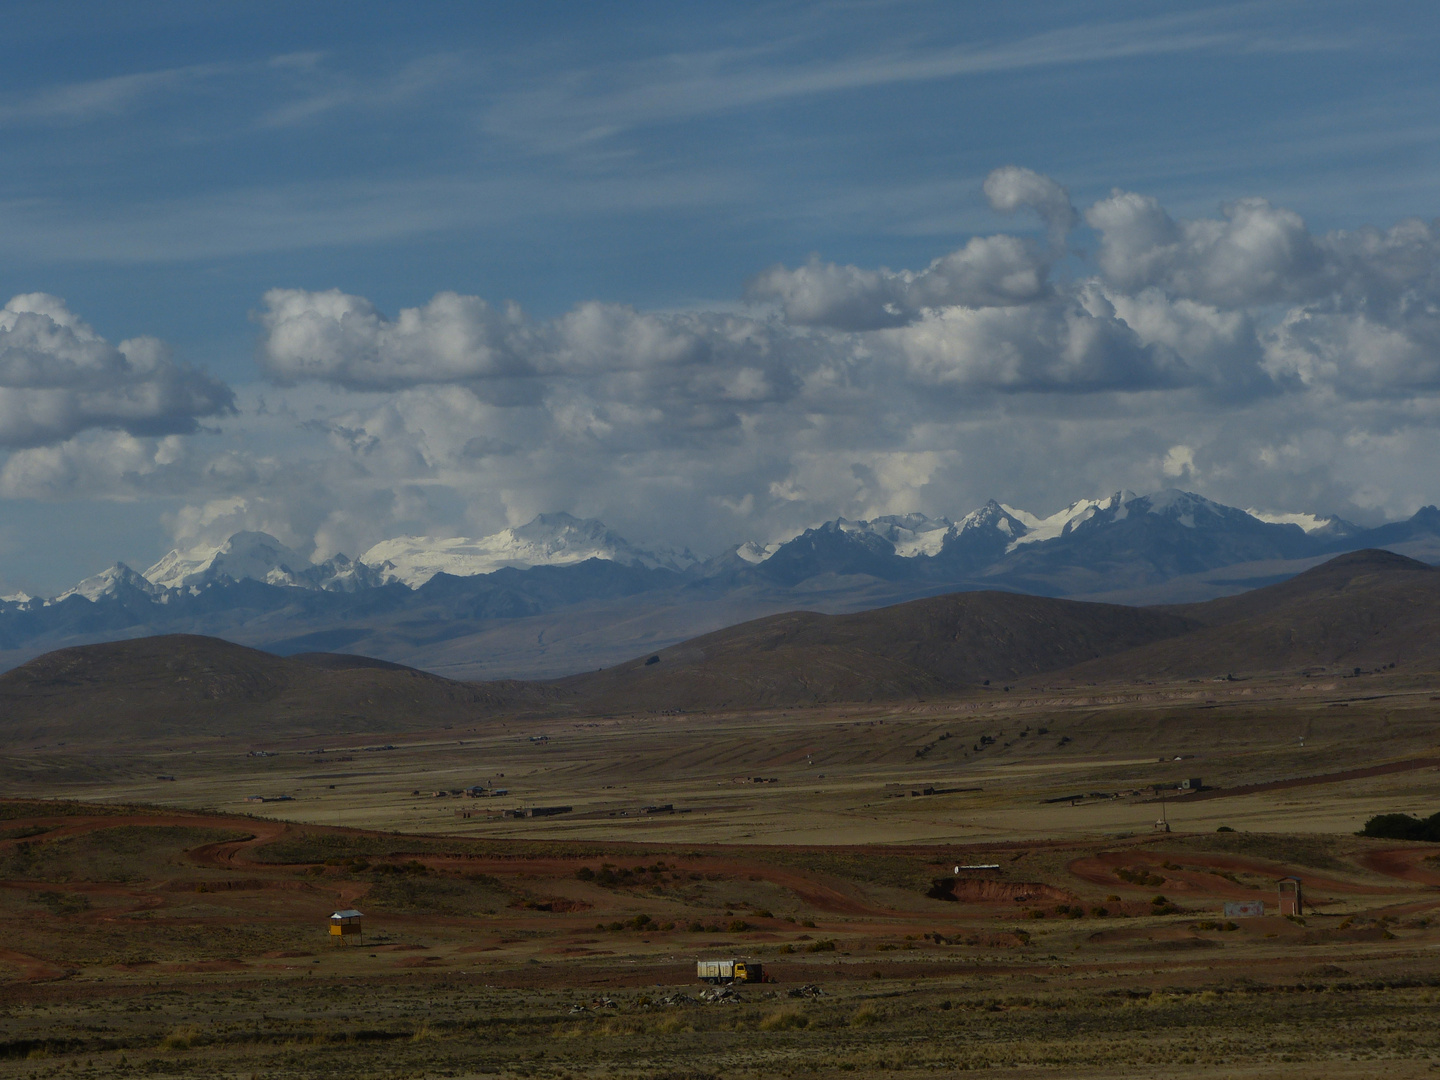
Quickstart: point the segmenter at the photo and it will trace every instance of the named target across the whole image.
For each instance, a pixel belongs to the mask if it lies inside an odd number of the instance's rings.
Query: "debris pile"
[[[607,997],[601,997],[591,1001],[588,1006],[583,1003],[576,1003],[571,1005],[570,1012],[572,1014],[582,1013],[593,1010],[608,1009],[618,1008],[617,1004],[614,1000]]]
[[[817,984],[806,984],[801,986],[789,989],[786,994],[790,998],[819,998],[824,996],[824,992]]]
[[[730,986],[718,986],[701,992],[699,996],[701,1001],[708,1003],[740,1003],[744,1001],[743,997]]]

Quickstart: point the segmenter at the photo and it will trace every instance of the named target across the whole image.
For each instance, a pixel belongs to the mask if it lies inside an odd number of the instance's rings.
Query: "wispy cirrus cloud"
[[[906,40],[818,60],[804,58],[806,40],[793,38],[762,46],[676,53],[619,65],[548,74],[542,85],[499,96],[483,117],[487,130],[547,150],[562,150],[596,142],[632,129],[807,97],[891,86],[1045,68],[1212,51],[1239,53],[1345,50],[1357,43],[1337,35],[1276,33],[1254,25],[1251,8],[1235,8],[1077,25],[1007,41],[1000,40],[935,47]]]
[[[0,97],[0,126],[34,126],[75,125],[107,120],[132,112],[165,95],[179,93],[196,84],[235,72],[236,66],[227,64],[202,64],[126,74],[53,86],[24,94],[11,94]]]

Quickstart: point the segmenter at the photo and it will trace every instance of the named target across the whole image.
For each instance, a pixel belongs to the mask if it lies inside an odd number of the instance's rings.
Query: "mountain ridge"
[[[756,619],[632,658],[611,668],[544,682],[464,683],[362,656],[327,653],[284,658],[209,637],[171,635],[58,650],[0,676],[0,742],[13,746],[59,737],[155,740],[183,733],[271,738],[277,735],[406,731],[510,716],[577,716],[700,711],[740,712],[833,704],[986,697],[1061,683],[1095,688],[1283,676],[1293,683],[1319,673],[1332,680],[1400,669],[1401,676],[1431,678],[1440,668],[1440,569],[1389,552],[1372,549],[1338,556],[1287,581],[1233,597],[1167,608],[1139,608],[991,591],[948,594],[845,615],[797,611]]]
[[[57,647],[165,633],[204,633],[283,653],[340,649],[466,678],[551,677],[618,664],[646,648],[659,649],[741,620],[803,608],[836,615],[948,592],[990,590],[1133,604],[1206,600],[1285,578],[1341,550],[1380,546],[1440,562],[1440,512],[1428,506],[1406,521],[1352,533],[1316,516],[1305,521],[1264,521],[1245,511],[1174,489],[1142,496],[1120,491],[1102,500],[1079,500],[1049,518],[1035,518],[993,500],[957,521],[916,514],[828,522],[776,546],[742,545],[702,562],[645,557],[597,521],[545,515],[512,532],[531,550],[556,556],[556,565],[505,566],[487,573],[458,576],[437,568],[418,585],[405,584],[388,559],[380,568],[340,555],[312,565],[268,533],[236,533],[221,545],[171,552],[142,576],[121,563],[54,598],[0,601],[0,670]],[[521,547],[482,551],[483,558],[514,555]],[[596,544],[624,554],[624,559],[598,558]]]

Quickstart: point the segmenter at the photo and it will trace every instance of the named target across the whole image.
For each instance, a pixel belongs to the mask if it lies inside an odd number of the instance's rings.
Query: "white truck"
[[[763,969],[760,963],[734,959],[697,961],[697,979],[713,984],[746,983],[757,983],[763,981]]]

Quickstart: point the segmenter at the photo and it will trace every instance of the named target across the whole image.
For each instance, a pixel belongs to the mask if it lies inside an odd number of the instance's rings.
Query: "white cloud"
[[[225,413],[232,408],[233,396],[227,386],[193,369],[175,363],[163,342],[143,336],[112,345],[71,312],[59,297],[36,293],[13,297],[0,311],[0,445],[19,447],[58,443],[90,428],[116,429],[135,435],[156,435],[194,431],[199,419]]]
[[[974,239],[916,271],[812,263],[764,273],[750,294],[774,304],[733,311],[647,311],[587,301],[552,319],[533,319],[516,306],[448,292],[392,315],[344,291],[271,290],[259,314],[261,363],[275,385],[242,391],[239,415],[220,420],[224,443],[176,437],[205,412],[158,406],[127,420],[120,406],[177,396],[143,388],[189,385],[158,343],[142,339],[112,348],[51,297],[17,299],[0,325],[0,389],[111,404],[78,428],[53,419],[31,398],[25,426],[0,411],[0,432],[43,431],[42,444],[13,452],[0,473],[0,494],[38,498],[165,498],[183,503],[169,525],[182,543],[215,542],[239,528],[262,528],[308,554],[356,553],[391,535],[484,535],[555,509],[601,518],[626,536],[713,552],[742,539],[773,539],[827,519],[913,511],[957,517],[993,495],[1043,514],[1082,496],[1183,483],[1233,505],[1277,506],[1372,520],[1436,500],[1433,479],[1440,449],[1440,243],[1426,222],[1315,236],[1295,214],[1257,199],[1232,203],[1217,220],[1180,221],[1151,199],[1119,192],[1086,212],[1103,241],[1093,256],[1010,233]],[[992,174],[990,196],[999,210],[1034,209],[1059,230],[1074,212],[1058,183],[1012,168]]]
[[[1183,478],[1193,471],[1195,466],[1195,452],[1193,448],[1182,445],[1177,445],[1171,447],[1166,453],[1162,463],[1161,469],[1164,475],[1169,478]]]
[[[1078,221],[1078,215],[1071,203],[1068,191],[1052,179],[1025,168],[1011,165],[993,170],[984,182],[984,191],[993,209],[1005,213],[1013,213],[1023,208],[1033,209],[1046,225],[1053,243],[1061,243]]]
[[[394,321],[384,320],[369,301],[337,291],[314,292],[292,289],[272,289],[264,295],[265,309],[258,318],[264,329],[262,363],[267,373],[281,385],[311,379],[333,382],[355,389],[388,389],[426,383],[442,383],[527,374],[524,320],[517,307],[495,310],[481,298],[439,293],[425,308],[403,309]]]
[[[822,262],[817,256],[795,271],[778,265],[763,272],[749,283],[746,295],[753,301],[778,303],[788,321],[797,325],[822,326],[845,330],[871,330],[907,325],[934,309],[960,306],[972,308],[1011,306],[1031,303],[1049,295],[1048,273],[1077,217],[1066,191],[1050,179],[1024,168],[1009,166],[992,171],[983,186],[992,208],[1008,214],[1027,207],[1034,210],[1047,226],[1052,249],[1045,252],[1023,238],[1006,235],[971,238],[963,248],[939,258],[920,272],[864,269]]]
[[[552,320],[533,320],[516,307],[449,293],[389,317],[356,295],[272,290],[261,315],[263,363],[287,395],[310,395],[314,455],[327,492],[283,467],[262,485],[225,481],[292,513],[317,551],[364,545],[401,531],[488,532],[550,509],[600,517],[633,535],[712,550],[746,537],[770,538],[828,518],[915,510],[956,516],[994,494],[1041,511],[1123,486],[1143,490],[1181,481],[1239,505],[1281,505],[1362,516],[1427,500],[1432,390],[1440,384],[1435,230],[1422,222],[1315,236],[1294,213],[1257,199],[1233,201],[1218,220],[1179,221],[1148,197],[1117,192],[1086,212],[1102,243],[1092,258],[1014,234],[976,238],[918,271],[823,263],[767,271],[749,285],[751,299],[774,303],[742,315],[720,312],[649,312],[589,301]],[[1033,172],[1011,167],[992,174],[986,190],[997,210],[1035,209],[1055,242],[1075,220],[1065,189]],[[330,408],[308,385],[333,387]]]

